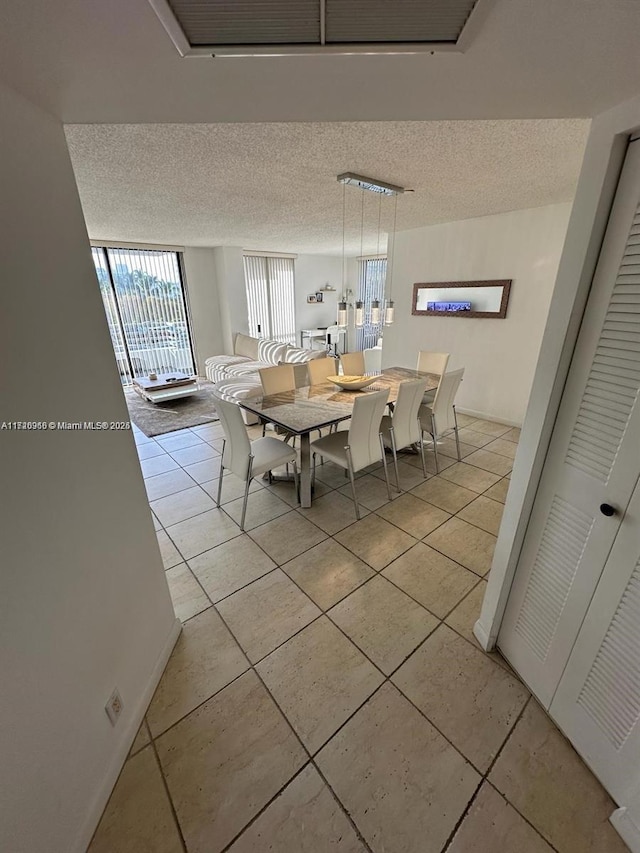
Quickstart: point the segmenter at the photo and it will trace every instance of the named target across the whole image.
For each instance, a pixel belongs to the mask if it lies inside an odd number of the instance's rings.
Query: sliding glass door
[[[244,264],[250,335],[254,337],[269,338],[296,345],[294,266],[293,258],[267,256],[245,255]]]
[[[177,252],[123,248],[92,247],[92,253],[118,368],[124,385],[130,385],[135,378],[154,372],[158,374],[176,372],[195,373],[195,365],[179,254]]]
[[[382,333],[384,316],[384,296],[387,267],[387,258],[373,258],[371,259],[364,259],[359,262],[359,271],[358,294],[357,299],[363,303],[364,311],[364,325],[356,329],[356,349],[361,350],[375,346]],[[379,323],[371,323],[371,311],[373,301],[378,301],[380,306]]]

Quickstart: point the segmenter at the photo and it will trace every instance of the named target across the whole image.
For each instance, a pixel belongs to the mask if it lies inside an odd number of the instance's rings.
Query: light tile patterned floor
[[[399,464],[402,493],[389,502],[379,465],[357,477],[363,517],[357,522],[343,472],[331,464],[319,466],[314,506],[300,510],[290,484],[256,482],[251,489],[245,534],[238,527],[243,486],[232,474],[224,476],[222,509],[216,509],[222,430],[216,423],[151,439],[134,429],[160,547],[176,611],[185,625],[92,843],[90,853],[224,853],[495,853],[621,853],[626,849],[607,820],[615,805],[498,654],[484,655],[473,637],[507,492],[520,430],[462,415],[462,463],[456,460],[454,442],[442,442],[440,475],[422,478],[420,458],[406,453]]]

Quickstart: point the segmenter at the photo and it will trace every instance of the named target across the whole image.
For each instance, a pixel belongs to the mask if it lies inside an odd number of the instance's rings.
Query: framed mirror
[[[482,281],[414,283],[413,295],[412,314],[422,316],[438,316],[505,319],[512,280],[488,280]]]

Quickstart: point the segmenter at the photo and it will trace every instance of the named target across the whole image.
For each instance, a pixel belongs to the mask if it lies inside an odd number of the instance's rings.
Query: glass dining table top
[[[392,403],[396,401],[400,384],[404,381],[421,378],[425,378],[425,391],[433,390],[438,387],[439,377],[433,374],[428,374],[401,367],[393,367],[382,370],[375,382],[361,391],[346,391],[340,389],[329,381],[255,399],[248,399],[240,402],[240,406],[268,421],[282,427],[292,434],[303,435],[313,430],[350,418],[355,399],[360,395],[388,389],[389,393],[388,401]]]

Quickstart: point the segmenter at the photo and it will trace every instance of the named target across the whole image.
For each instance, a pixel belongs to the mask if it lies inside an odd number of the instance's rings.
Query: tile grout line
[[[483,777],[481,784],[478,788],[472,799],[475,799],[481,786],[485,782],[492,787],[534,831],[555,853],[560,853],[557,849],[542,833],[519,809],[506,795],[497,788],[489,778],[489,776],[529,705],[534,697],[530,694],[516,718],[514,723],[490,764],[486,772]],[[452,841],[457,830],[462,823],[462,817],[441,852],[445,853]],[[463,816],[465,817],[472,803],[470,802]]]
[[[165,792],[168,799],[170,808],[178,833],[184,853],[188,853],[188,849],[174,803],[171,794],[157,750],[155,739],[151,738],[150,744],[160,775]]]
[[[441,853],[445,853],[451,844],[458,830],[464,821],[483,784],[488,781],[488,776],[505,746],[526,708],[529,703],[531,697],[529,696],[525,702],[513,725],[507,734],[504,741],[496,753],[485,773],[482,773],[480,781],[474,793],[447,840],[441,850]]]

